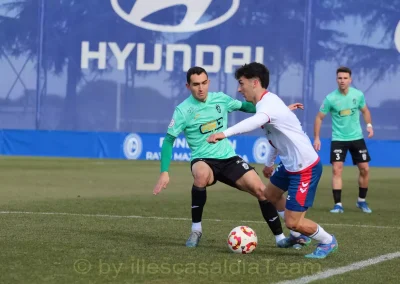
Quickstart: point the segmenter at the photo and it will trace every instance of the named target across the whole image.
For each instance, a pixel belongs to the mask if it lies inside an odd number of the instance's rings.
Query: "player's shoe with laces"
[[[329,211],[332,213],[344,213],[344,211],[343,207],[337,204],[335,204],[333,209]]]
[[[365,213],[372,213],[372,211],[368,206],[368,204],[364,201],[362,202],[358,202],[357,201],[356,206],[359,208]]]
[[[277,243],[277,247],[282,248],[287,248],[292,247],[296,249],[300,249],[305,246],[308,246],[311,242],[311,238],[308,237],[304,235],[300,235],[299,237],[295,237],[292,235],[290,235],[290,236],[283,239],[278,242]]]
[[[321,259],[325,258],[325,257],[334,252],[338,249],[338,243],[335,237],[332,234],[332,242],[328,244],[318,244],[317,247],[313,253],[305,255],[306,258]]]
[[[202,232],[196,231],[192,231],[187,241],[186,242],[186,247],[197,247],[202,235]]]

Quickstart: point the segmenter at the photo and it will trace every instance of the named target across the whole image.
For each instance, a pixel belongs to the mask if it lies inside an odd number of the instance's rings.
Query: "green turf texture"
[[[208,283],[272,283],[293,279],[390,253],[400,251],[400,225],[398,220],[400,192],[398,187],[400,180],[399,169],[371,168],[370,188],[367,199],[373,214],[362,213],[355,205],[358,193],[357,170],[354,166],[344,168],[342,203],[346,213],[336,215],[328,212],[333,206],[331,185],[331,167],[325,167],[314,205],[306,215],[337,236],[339,244],[338,252],[323,260],[310,260],[303,257],[314,249],[314,245],[299,251],[291,249],[280,249],[275,247],[273,236],[263,221],[257,200],[248,194],[219,183],[207,189],[208,197],[203,216],[203,237],[198,248],[190,249],[184,246],[190,231],[190,195],[192,179],[188,163],[172,163],[170,175],[171,181],[167,189],[157,196],[153,196],[152,191],[159,174],[159,162],[140,161],[34,158],[16,158],[2,157],[0,161],[0,212],[36,212],[69,213],[65,215],[48,215],[25,213],[0,213],[0,283]],[[319,283],[399,283],[397,274],[400,258],[314,282]],[[240,225],[248,225],[258,233],[259,244],[255,251],[248,255],[240,255],[229,252],[226,241],[230,229]],[[261,174],[262,165],[255,165]],[[136,216],[161,218],[140,218]]]

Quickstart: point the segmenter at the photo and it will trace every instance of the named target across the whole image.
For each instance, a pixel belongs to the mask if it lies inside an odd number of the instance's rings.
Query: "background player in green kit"
[[[365,200],[368,188],[369,172],[369,162],[371,159],[365,143],[359,117],[360,117],[359,111],[361,111],[367,126],[368,138],[373,137],[373,130],[371,122],[371,115],[365,101],[364,95],[360,90],[350,87],[352,81],[351,76],[351,70],[346,67],[339,67],[336,72],[337,76],[338,89],[329,94],[324,100],[319,112],[316,117],[314,127],[314,146],[315,150],[319,151],[321,146],[320,137],[320,130],[323,118],[329,112],[332,118],[332,132],[331,153],[330,160],[332,164],[333,175],[332,179],[333,195],[335,204],[333,209],[329,212],[336,213],[343,213],[344,211],[341,201],[342,179],[343,164],[348,150],[352,157],[353,163],[359,167],[359,176],[358,180],[359,188],[359,197],[356,206],[366,213],[372,212]]]
[[[237,110],[254,113],[255,109],[251,103],[243,102],[236,100],[221,92],[208,92],[209,82],[207,73],[202,67],[192,67],[187,73],[187,82],[186,87],[191,91],[191,95],[176,107],[162,146],[161,163],[161,174],[152,193],[157,194],[169,184],[169,176],[168,172],[171,159],[173,144],[177,136],[183,131],[191,151],[191,169],[194,180],[192,188],[192,210],[192,231],[186,243],[186,247],[196,247],[202,235],[202,227],[201,223],[203,210],[206,200],[206,187],[214,184],[219,181],[231,186],[250,193],[258,199],[260,208],[263,216],[275,236],[277,245],[285,238],[276,208],[265,199],[264,192],[266,187],[254,169],[236,154],[228,140],[221,141],[221,143],[210,145],[206,140],[209,135],[216,131],[224,131],[227,127],[228,113]],[[290,109],[302,108],[302,104],[293,104]],[[281,211],[283,210],[285,201],[283,198]]]

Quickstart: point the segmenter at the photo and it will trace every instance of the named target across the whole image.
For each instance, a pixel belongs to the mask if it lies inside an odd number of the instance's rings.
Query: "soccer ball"
[[[239,226],[237,227],[236,227],[229,233],[227,242],[230,249],[232,251],[236,253],[247,254],[251,253],[256,247],[258,243],[258,239],[256,234],[254,230],[247,226]]]

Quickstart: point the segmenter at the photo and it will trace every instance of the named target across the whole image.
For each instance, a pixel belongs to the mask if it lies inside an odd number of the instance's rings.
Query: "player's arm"
[[[239,110],[248,113],[256,113],[256,108],[254,104],[246,101],[242,102],[242,105]],[[302,110],[304,109],[304,105],[300,103],[296,103],[289,105],[288,108],[293,111],[293,110],[302,109]]]
[[[174,113],[173,117],[168,127],[168,131],[166,136],[163,142],[161,152],[160,175],[157,183],[153,190],[153,194],[159,194],[162,190],[166,188],[169,182],[169,168],[171,160],[172,154],[173,144],[176,138],[179,134],[186,126],[186,120],[184,116],[181,111],[177,108]]]
[[[372,124],[372,120],[370,111],[366,104],[360,110],[363,116],[365,122],[367,126],[368,136],[368,138],[371,138],[374,134]]]
[[[325,98],[323,103],[320,108],[319,112],[317,113],[314,124],[314,143],[313,145],[315,150],[318,151],[320,150],[321,146],[320,135],[320,131],[323,119],[324,119],[326,115],[330,110],[331,108],[329,100],[326,98]]]
[[[314,126],[314,139],[320,139],[320,131],[323,119],[325,118],[326,114],[322,113],[323,112],[318,112],[318,113],[315,119]]]
[[[162,146],[161,155],[160,172],[161,174],[165,172],[168,173],[171,161],[173,146],[174,140],[175,142],[176,137],[169,134],[167,134],[164,139],[163,142]]]
[[[225,137],[229,137],[235,135],[250,132],[259,128],[270,121],[270,117],[265,113],[263,112],[259,112],[254,115],[248,118],[243,120],[235,125],[226,129],[226,130],[222,132],[224,133]]]
[[[246,101],[242,102],[242,105],[239,110],[243,112],[250,113],[256,113],[256,108],[254,104]]]
[[[169,182],[169,173],[168,173],[172,155],[173,146],[174,140],[175,142],[176,137],[169,134],[167,134],[164,139],[163,141],[161,153],[160,174],[158,181],[156,185],[153,190],[153,194],[156,195],[166,188]]]
[[[259,112],[254,115],[248,118],[243,120],[235,125],[225,130],[225,131],[210,135],[207,140],[210,143],[215,143],[218,141],[231,136],[244,133],[250,132],[259,128],[270,121],[270,117],[265,113],[263,112]]]
[[[219,93],[225,104],[228,112],[237,111],[237,110],[248,113],[256,113],[256,109],[254,105],[252,103],[245,101],[240,101],[229,96],[224,93],[221,92]]]
[[[300,103],[292,103],[294,104],[290,104],[288,107],[289,109],[293,111],[294,110],[300,109],[304,110],[304,105]]]
[[[278,152],[276,148],[269,144],[269,148],[267,152],[265,166],[263,170],[263,173],[264,177],[269,178],[270,178],[274,170],[274,166],[275,162]]]

